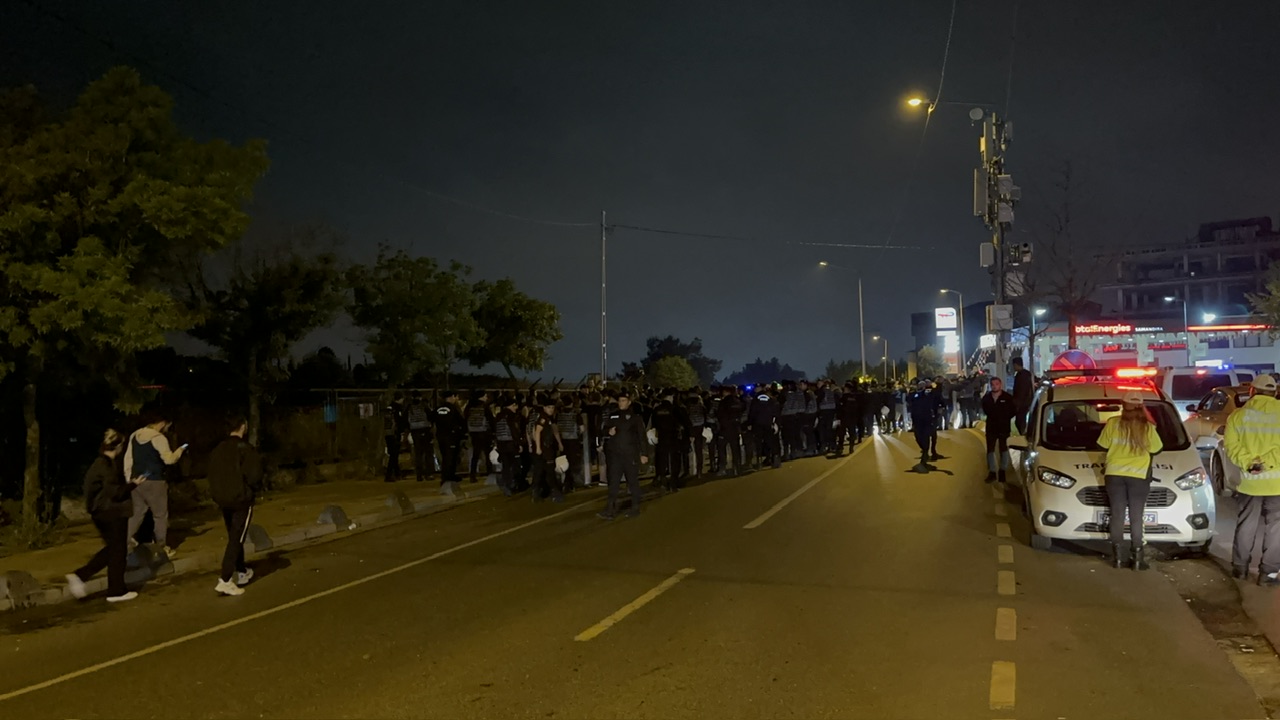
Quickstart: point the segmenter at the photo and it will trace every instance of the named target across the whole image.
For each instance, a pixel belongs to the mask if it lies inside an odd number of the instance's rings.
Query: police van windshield
[[[1107,420],[1120,414],[1123,406],[1116,400],[1077,400],[1051,403],[1043,411],[1042,444],[1045,448],[1055,450],[1101,450],[1097,441]],[[1190,447],[1183,425],[1173,407],[1167,403],[1153,400],[1145,403],[1146,410],[1154,420],[1165,450],[1182,450]]]

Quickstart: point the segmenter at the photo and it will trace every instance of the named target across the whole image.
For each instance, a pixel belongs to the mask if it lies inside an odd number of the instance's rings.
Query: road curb
[[[479,500],[498,493],[499,487],[485,485],[448,495],[442,495],[414,503],[401,491],[391,493],[387,499],[388,509],[348,518],[339,506],[329,506],[322,511],[316,525],[298,528],[281,537],[268,539],[265,547],[259,549],[248,539],[245,544],[246,560],[262,559],[270,554],[326,540],[336,540],[338,535],[350,535],[423,517],[460,505]],[[0,613],[26,607],[51,605],[75,600],[65,585],[41,586],[27,573],[13,571],[0,575],[4,580],[0,585]],[[222,561],[222,551],[205,551],[152,563],[142,557],[126,571],[126,582],[130,584],[160,577],[219,569]],[[90,595],[107,590],[107,578],[98,576],[84,583]],[[344,526],[319,520],[340,518],[350,521]]]

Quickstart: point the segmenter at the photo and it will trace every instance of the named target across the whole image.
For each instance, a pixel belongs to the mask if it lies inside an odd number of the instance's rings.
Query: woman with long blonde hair
[[[1121,551],[1127,511],[1130,527],[1132,567],[1136,570],[1146,570],[1150,568],[1143,555],[1143,515],[1151,483],[1151,465],[1153,456],[1163,450],[1163,444],[1153,421],[1145,409],[1142,395],[1136,392],[1125,395],[1121,414],[1108,420],[1097,443],[1107,450],[1105,465],[1105,481],[1110,503],[1110,515],[1109,528],[1113,567],[1120,568],[1127,566]]]

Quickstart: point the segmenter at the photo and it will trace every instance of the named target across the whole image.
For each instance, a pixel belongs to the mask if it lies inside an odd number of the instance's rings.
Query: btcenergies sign
[[[1075,326],[1076,335],[1126,335],[1138,333],[1158,333],[1169,332],[1162,326],[1155,325],[1149,326],[1137,326],[1127,323],[1111,323],[1095,324],[1083,324]]]
[[[958,314],[955,308],[945,307],[947,308],[935,308],[935,330],[955,330],[958,326]]]

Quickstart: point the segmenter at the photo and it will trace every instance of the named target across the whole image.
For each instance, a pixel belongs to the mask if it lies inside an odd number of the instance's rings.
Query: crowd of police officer
[[[459,391],[444,391],[433,404],[419,392],[399,396],[382,411],[386,443],[386,481],[401,477],[400,456],[407,442],[418,482],[438,473],[444,492],[457,492],[464,470],[471,483],[492,473],[507,496],[529,490],[534,501],[562,502],[565,494],[597,482],[610,486],[610,502],[602,517],[617,513],[619,488],[625,480],[632,496],[631,513],[639,509],[639,472],[652,460],[655,487],[664,492],[678,492],[686,478],[721,477],[778,467],[793,459],[823,455],[838,457],[873,435],[913,431],[923,453],[917,471],[927,471],[937,459],[937,430],[948,428],[955,417],[963,428],[976,422],[984,382],[977,378],[920,380],[910,385],[891,382],[788,381],[757,386],[722,386],[686,391],[645,387],[511,392],[472,391],[465,403]]]

